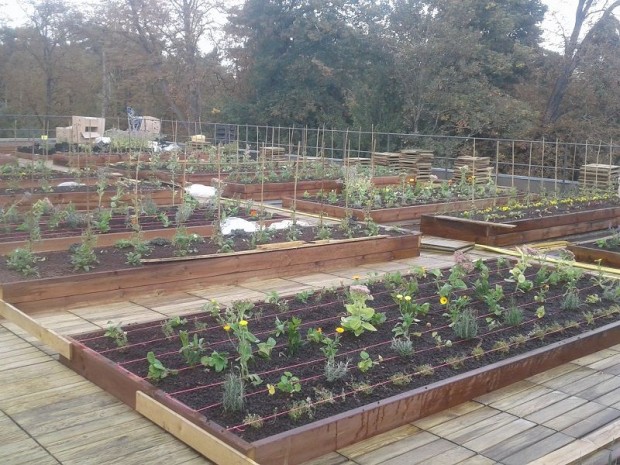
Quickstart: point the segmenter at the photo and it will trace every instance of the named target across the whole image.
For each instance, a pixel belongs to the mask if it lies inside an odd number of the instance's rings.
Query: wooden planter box
[[[65,177],[51,177],[46,179],[26,177],[19,179],[10,180],[5,178],[0,179],[0,189],[9,189],[20,188],[18,189],[36,188],[40,187],[45,183],[52,187],[64,182],[75,182],[91,186],[97,184],[97,179],[91,175],[89,178],[84,177],[80,178],[63,176]]]
[[[485,208],[495,205],[502,205],[508,202],[512,198],[508,197],[499,197],[492,199],[462,200],[446,203],[433,203],[416,205],[393,208],[387,208],[370,211],[370,215],[373,221],[380,223],[385,223],[419,219],[422,215],[427,214],[445,213],[455,211],[465,210],[475,208]],[[297,198],[296,209],[303,212],[317,214],[323,213],[325,215],[337,218],[345,218],[347,210],[343,207],[310,201]],[[365,212],[361,209],[349,209],[353,218],[360,221],[365,220]],[[293,208],[293,199],[289,198],[284,198],[282,202],[283,208]]]
[[[543,240],[608,229],[620,225],[620,207],[610,207],[598,209],[532,219],[514,220],[504,223],[485,222],[445,216],[422,215],[420,229],[423,234],[447,238],[474,242],[479,244],[495,246],[508,246]]]
[[[620,323],[616,322],[560,342],[477,369],[324,419],[254,442],[247,442],[202,415],[170,397],[146,381],[134,375],[76,341],[71,340],[71,358],[59,357],[62,362],[183,440],[182,431],[198,426],[200,430],[187,435],[197,449],[202,442],[212,445],[214,441],[221,441],[224,445],[211,447],[205,452],[208,458],[223,457],[217,452],[233,449],[261,464],[276,465],[295,465],[460,404],[479,396],[578,358],[617,344],[620,333]],[[181,425],[171,419],[182,417],[188,422]],[[196,437],[201,430],[204,438],[200,441]],[[231,459],[221,463],[234,463]]]
[[[291,182],[254,184],[244,184],[240,183],[226,182],[224,187],[223,194],[224,197],[236,197],[246,200],[251,199],[256,201],[265,200],[280,200],[286,197],[294,196],[295,192],[295,183]],[[341,182],[334,180],[306,180],[297,182],[297,195],[300,196],[305,192],[315,194],[322,190],[327,191],[342,189]]]
[[[242,199],[251,199],[261,201],[261,190],[264,200],[281,200],[295,195],[295,182],[274,183],[256,184],[244,184],[240,183],[226,182],[223,194],[226,197],[238,197]],[[334,190],[338,192],[342,190],[343,185],[340,180],[303,180],[297,182],[297,197],[300,198],[306,191],[310,194],[315,194],[321,191],[328,192]],[[393,185],[397,184],[401,181],[398,176],[386,176],[372,178],[372,183],[378,186]]]
[[[347,268],[369,263],[381,262],[419,256],[420,246],[420,234],[414,233],[400,236],[380,236],[365,238],[299,243],[267,244],[256,250],[225,254],[216,254],[200,257],[188,257],[136,267],[129,267],[112,271],[77,274],[61,277],[29,280],[3,284],[1,288],[3,299],[25,311],[44,310],[128,299],[140,295],[152,295],[170,291],[181,291],[219,284],[234,284],[254,277],[273,278],[338,268]]]
[[[566,248],[574,254],[577,261],[582,262],[598,264],[600,260],[601,266],[607,266],[615,268],[620,268],[620,253],[603,249],[603,248],[594,247],[586,247],[574,244],[569,244]]]
[[[181,172],[175,174],[173,179],[172,173],[170,171],[158,170],[141,170],[138,174],[138,179],[149,180],[157,180],[167,182],[174,182],[180,184],[182,183],[183,179],[188,182],[207,185],[210,186],[213,179],[218,179],[218,173],[212,173],[203,172],[195,173],[185,173],[185,175]],[[228,173],[222,173],[219,177],[219,179],[224,180],[228,177]]]
[[[65,205],[71,203],[78,209],[93,209],[97,207],[99,202],[99,195],[94,187],[88,191],[74,191],[30,193],[6,193],[0,194],[0,207],[16,204],[20,209],[29,208],[39,200],[47,199],[54,205]],[[150,197],[156,204],[161,206],[172,205],[180,202],[182,193],[178,190],[174,192],[170,189],[154,189],[150,190],[141,191],[140,195],[143,197]],[[111,199],[116,195],[116,191],[108,190],[102,195],[102,207],[109,207]],[[131,203],[133,199],[133,193],[125,193],[121,199],[124,202]]]

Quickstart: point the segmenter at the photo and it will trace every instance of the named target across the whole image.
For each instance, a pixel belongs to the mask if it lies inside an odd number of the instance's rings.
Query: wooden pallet
[[[580,167],[579,183],[580,187],[608,189],[617,187],[620,176],[620,166],[604,164],[587,164]]]
[[[490,165],[490,157],[485,157],[460,156],[455,160],[454,167],[454,177],[459,178],[461,170],[466,169],[467,173],[466,174],[467,177],[473,176],[476,184],[483,184],[489,182],[490,179],[493,173],[493,169]]]
[[[288,158],[285,153],[285,149],[282,147],[272,146],[267,147],[262,147],[259,152],[259,158],[265,158],[269,160],[273,160],[278,161],[286,160]]]

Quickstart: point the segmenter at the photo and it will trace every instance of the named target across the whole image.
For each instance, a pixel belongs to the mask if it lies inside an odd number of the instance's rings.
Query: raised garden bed
[[[161,328],[171,324],[163,321],[123,327],[127,345],[118,346],[117,339],[96,332],[71,339],[71,358],[60,357],[64,363],[141,412],[148,410],[148,418],[163,418],[168,408],[204,430],[208,439],[214,437],[261,464],[297,464],[437,412],[575,359],[616,344],[620,333],[619,315],[613,301],[593,301],[592,295],[611,296],[591,277],[580,277],[568,263],[556,270],[527,264],[523,261],[509,264],[498,262],[470,269],[446,274],[438,286],[435,277],[418,270],[415,279],[392,275],[383,283],[370,284],[368,290],[327,291],[315,296],[278,301],[249,308],[242,303],[231,313],[205,312],[187,317],[187,321],[165,336]],[[261,359],[255,351],[249,370],[264,381],[256,387],[246,383],[246,403],[242,412],[228,413],[222,408],[224,374],[230,371],[237,354],[236,338],[250,331],[264,342],[271,336],[275,341],[272,358]],[[386,316],[385,322],[356,336],[348,330],[342,331],[346,303],[352,303],[354,292],[370,293],[375,299],[367,303]],[[179,329],[204,340],[205,356],[226,352],[227,365],[221,374],[212,367],[207,373],[201,364],[188,365],[180,351]],[[430,304],[426,313],[415,313],[420,323],[412,327],[413,354],[399,355],[389,346],[398,323],[403,321],[402,305],[408,295],[416,305]],[[443,312],[453,313],[451,306],[468,296],[468,306],[479,325],[479,332],[469,339],[456,336]],[[326,339],[340,343],[334,360],[351,362],[345,377],[329,382],[324,377]],[[290,332],[277,335],[276,325],[290,322],[299,317],[298,329],[305,342],[292,353]],[[149,351],[167,368],[179,371],[154,383],[146,356]],[[489,306],[486,297],[499,286],[505,289],[500,310]],[[448,291],[448,302],[440,301],[437,289],[461,279],[466,288]],[[565,308],[567,287],[577,291],[577,309]],[[517,322],[506,315],[518,308],[523,318]],[[299,381],[299,389],[288,394],[288,385]],[[607,283],[608,289],[617,296],[617,283]],[[251,427],[260,418],[264,422],[261,428]],[[359,362],[370,360],[364,372]],[[305,338],[309,330],[317,339]],[[517,269],[526,279],[517,279]]]
[[[0,270],[2,295],[5,301],[16,305],[23,310],[49,309],[121,300],[140,295],[152,295],[170,291],[195,289],[210,285],[238,283],[253,277],[272,278],[412,257],[419,256],[420,238],[418,234],[395,233],[388,235],[351,239],[313,240],[315,233],[308,230],[309,238],[286,243],[286,230],[273,237],[275,243],[261,244],[255,249],[249,250],[250,237],[240,237],[239,242],[245,245],[245,250],[228,253],[216,253],[218,247],[208,242],[195,246],[197,255],[182,257],[171,256],[175,250],[169,243],[155,246],[150,259],[143,260],[144,266],[133,267],[126,264],[125,252],[114,248],[96,250],[99,261],[90,272],[73,272],[68,254],[57,252],[45,255],[45,260],[39,264],[41,278],[25,279],[15,271],[7,270],[5,264]]]
[[[237,197],[243,199],[249,199],[260,200],[262,195],[263,200],[280,200],[294,196],[296,191],[299,197],[304,193],[313,194],[323,191],[328,191],[332,190],[341,191],[343,186],[342,181],[334,179],[326,179],[324,180],[301,180],[297,182],[296,190],[295,192],[295,182],[267,182],[263,184],[248,184],[226,181],[223,193],[224,197]],[[378,186],[383,186],[397,184],[401,181],[399,176],[382,176],[373,178],[372,182]]]
[[[99,194],[93,186],[79,186],[77,187],[57,187],[44,190],[38,189],[17,191],[8,189],[0,192],[0,207],[14,206],[19,209],[29,208],[38,201],[47,199],[54,205],[65,205],[72,204],[79,210],[96,208],[99,204]],[[173,205],[181,201],[181,194],[179,190],[174,191],[167,187],[141,186],[138,194],[143,198],[147,197],[158,205]],[[113,198],[117,195],[117,190],[109,186],[101,196],[102,207],[109,207]],[[123,194],[116,200],[127,203],[131,203],[133,199],[133,192]]]
[[[477,208],[486,208],[490,206],[504,204],[513,198],[501,196],[494,198],[488,198],[471,200],[458,200],[450,202],[432,202],[421,204],[404,206],[393,208],[372,209],[368,212],[373,221],[380,223],[394,222],[419,219],[422,215],[432,213],[442,213],[467,209],[472,207]],[[337,218],[345,218],[349,213],[353,219],[362,221],[366,218],[366,214],[364,210],[357,208],[351,208],[347,209],[342,206],[334,205],[301,199],[284,198],[282,202],[283,208],[292,208],[294,205],[297,210],[308,213],[321,214]]]
[[[612,228],[620,224],[620,208],[616,202],[609,203],[601,202],[591,206],[578,204],[573,206],[572,210],[558,213],[551,212],[529,218],[488,221],[444,215],[422,215],[420,229],[423,234],[474,242],[479,244],[495,246],[504,246],[521,244],[534,241],[539,241]]]
[[[585,242],[577,244],[568,244],[567,249],[574,254],[576,260],[588,263],[599,264],[602,266],[607,266],[616,268],[620,268],[620,248],[618,240],[620,237],[617,233],[610,237],[591,242]]]
[[[58,208],[54,215],[47,214],[39,217],[37,239],[32,241],[31,232],[25,229],[29,225],[27,217],[23,218],[21,223],[0,223],[0,255],[5,255],[18,248],[30,247],[33,252],[45,252],[66,250],[72,245],[80,241],[80,237],[87,225],[88,215],[95,232],[97,247],[113,247],[119,240],[129,239],[134,232],[131,222],[134,217],[131,213],[123,214],[116,214],[101,221],[101,212],[75,212]],[[175,223],[178,207],[165,207],[159,209],[158,214],[141,214],[138,219],[144,241],[159,238],[172,239],[176,233]],[[183,222],[188,233],[208,237],[212,235],[216,211],[211,208],[202,208],[193,209],[190,217]],[[239,217],[248,221],[258,222],[260,213],[255,209],[244,212],[233,206],[222,210],[229,216]],[[275,221],[285,219],[285,216],[266,213],[263,218],[264,224],[269,225]],[[69,223],[69,216],[73,217],[74,224]],[[102,213],[109,213],[106,209]]]

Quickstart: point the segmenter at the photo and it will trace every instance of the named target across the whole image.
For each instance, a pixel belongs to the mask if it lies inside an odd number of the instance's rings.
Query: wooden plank
[[[61,336],[54,331],[46,328],[41,325],[34,319],[24,313],[14,306],[0,299],[0,315],[10,321],[14,323],[66,358],[70,359],[72,355],[71,344],[67,339]]]
[[[220,440],[216,438],[170,409],[164,406],[149,396],[137,390],[135,402],[136,410],[147,418],[209,459],[221,464],[234,465],[258,465],[255,461],[239,452]]]

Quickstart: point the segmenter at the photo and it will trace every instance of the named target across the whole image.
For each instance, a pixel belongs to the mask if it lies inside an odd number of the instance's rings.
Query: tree
[[[375,12],[375,2],[361,2],[350,0],[339,0],[328,2],[317,0],[247,0],[244,4],[231,10],[227,30],[232,40],[227,54],[234,66],[234,73],[237,77],[236,100],[227,108],[232,117],[241,120],[272,124],[344,127],[355,121],[352,112],[354,106],[358,119],[364,120],[356,89],[362,78],[373,73],[380,62],[376,48],[370,33]]]
[[[575,72],[582,62],[586,51],[595,38],[597,29],[596,24],[608,21],[616,8],[620,7],[620,0],[611,1],[585,0],[578,0],[575,16],[575,23],[569,36],[564,36],[564,51],[561,64],[545,109],[542,120],[543,128],[555,124],[562,115],[561,106]],[[594,26],[584,34],[583,30],[588,19],[600,15]]]
[[[396,57],[396,71],[404,104],[404,115],[408,131],[483,136],[507,135],[525,131],[531,119],[532,108],[511,96],[514,85],[527,77],[529,57],[534,51],[540,39],[538,23],[542,20],[545,9],[538,0],[506,0],[502,2],[490,2],[478,0],[397,0],[389,22],[391,50]]]

